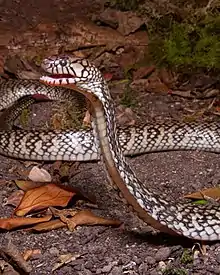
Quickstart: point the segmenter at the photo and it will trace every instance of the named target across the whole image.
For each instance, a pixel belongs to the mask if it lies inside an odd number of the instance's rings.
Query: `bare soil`
[[[10,239],[21,252],[30,249],[41,249],[41,254],[38,258],[30,260],[33,270],[30,274],[55,274],[59,275],[70,274],[80,275],[103,274],[115,275],[124,274],[138,275],[147,274],[151,275],[162,274],[220,274],[220,247],[218,243],[213,243],[206,246],[207,252],[205,256],[195,253],[194,243],[185,239],[168,236],[156,232],[137,218],[120,199],[116,190],[108,183],[101,163],[84,163],[79,165],[79,173],[69,180],[68,184],[80,187],[84,193],[93,194],[96,198],[99,208],[93,211],[102,216],[122,220],[125,226],[117,228],[99,226],[87,227],[88,226],[79,227],[73,232],[63,229],[37,234],[30,233],[22,230],[1,233],[0,240]],[[177,201],[185,194],[219,184],[219,158],[217,154],[201,152],[160,152],[127,159],[143,183],[159,194],[167,194],[168,199]],[[54,0],[42,1],[8,1],[1,1],[1,21],[9,23],[11,28],[39,23],[42,20],[49,18],[65,21],[69,16],[80,15],[89,17],[102,6],[98,1],[58,1]],[[189,100],[165,94],[144,94],[140,92],[137,97],[138,120],[144,121],[174,119],[179,118],[185,114],[185,109],[210,105],[210,100],[193,102]],[[20,161],[1,156],[0,177],[9,182],[1,186],[0,197],[0,217],[8,216],[12,211],[11,207],[3,206],[4,201],[16,188],[12,180],[19,178],[15,171],[23,170],[25,162]],[[49,115],[50,103],[45,103],[32,107],[31,124],[35,125]],[[50,271],[58,260],[58,256],[66,253],[81,254],[79,258],[65,265],[55,272]],[[193,257],[188,261],[183,256],[187,253]],[[51,164],[44,164],[45,169],[50,169]],[[113,90],[113,97],[116,93],[118,101],[118,94]],[[200,246],[196,245],[196,250]]]

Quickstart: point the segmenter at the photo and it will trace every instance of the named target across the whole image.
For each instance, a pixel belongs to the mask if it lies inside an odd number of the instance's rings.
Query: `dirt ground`
[[[0,242],[7,239],[12,240],[13,244],[22,252],[28,249],[38,249],[42,252],[38,258],[31,259],[30,263],[33,268],[31,275],[38,274],[56,274],[62,275],[66,274],[83,275],[101,274],[118,275],[123,274],[136,275],[140,274],[153,275],[159,274],[180,275],[191,274],[195,275],[204,274],[220,274],[220,247],[217,242],[206,246],[206,255],[198,254],[200,244],[196,244],[188,240],[169,236],[156,232],[137,218],[120,199],[117,192],[109,185],[101,162],[79,164],[79,172],[68,182],[72,186],[79,186],[85,193],[92,194],[96,197],[98,209],[92,210],[101,216],[118,219],[124,223],[123,227],[117,228],[98,226],[80,226],[73,233],[65,229],[56,230],[45,233],[34,234],[21,230],[1,233]],[[203,188],[216,186],[220,179],[218,154],[201,152],[170,152],[152,153],[128,159],[130,164],[144,184],[159,194],[167,194],[168,199],[178,201],[183,195]],[[1,20],[4,24],[10,18],[11,27],[30,25],[52,17],[58,20],[64,20],[75,14],[89,17],[103,6],[96,2],[87,0],[83,5],[81,1],[63,1],[63,6],[57,0],[39,1],[8,1],[1,1]],[[135,107],[140,111],[138,118],[143,121],[174,119],[183,116],[186,108],[192,108],[209,104],[210,100],[192,102],[192,99],[185,99],[166,94],[162,94],[138,93],[137,98],[138,106]],[[1,187],[0,196],[0,217],[9,216],[13,209],[8,206],[3,206],[3,202],[16,188],[12,181],[19,176],[14,172],[24,168],[25,162],[16,160],[1,156],[0,177],[9,182]],[[31,123],[32,127],[49,116],[50,103],[43,103],[32,107]],[[68,253],[79,254],[78,258],[55,271],[51,271],[59,256]],[[52,164],[43,164],[48,171]],[[112,91],[114,97],[117,93],[117,88]]]

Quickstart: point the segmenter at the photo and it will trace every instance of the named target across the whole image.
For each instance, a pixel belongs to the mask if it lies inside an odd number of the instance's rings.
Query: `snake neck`
[[[77,85],[82,91],[78,90],[85,95],[92,102],[94,120],[96,129],[95,133],[98,137],[102,154],[106,169],[112,181],[116,184],[127,201],[143,220],[159,230],[173,234],[179,234],[193,239],[204,240],[213,240],[220,239],[220,214],[218,206],[208,205],[194,205],[191,203],[181,203],[171,202],[149,191],[137,177],[130,167],[122,154],[118,138],[116,126],[114,105],[106,82],[104,80],[99,82],[94,82]]]
[[[114,103],[112,99],[106,83],[104,79],[103,82],[83,85],[79,85],[84,91],[78,90],[81,92],[92,102],[92,108],[91,112],[94,118],[94,136],[98,136],[99,144],[101,149],[102,155],[108,175],[112,181],[116,184],[123,196],[134,211],[136,211],[139,217],[155,228],[167,233],[176,234],[175,230],[170,230],[165,223],[158,222],[159,219],[156,213],[165,211],[164,205],[168,205],[168,202],[159,198],[151,192],[141,183],[124,158],[119,142],[116,124]]]

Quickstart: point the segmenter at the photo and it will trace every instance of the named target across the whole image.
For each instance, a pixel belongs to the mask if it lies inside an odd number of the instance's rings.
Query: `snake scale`
[[[220,240],[220,206],[212,205],[194,205],[190,203],[171,202],[151,192],[138,178],[124,158],[118,139],[116,126],[114,105],[107,84],[100,71],[92,64],[87,60],[70,56],[54,56],[43,60],[42,67],[49,75],[41,77],[42,82],[49,85],[72,89],[86,96],[91,104],[91,111],[94,121],[94,135],[99,145],[105,167],[110,178],[118,187],[127,201],[144,221],[163,231],[175,234],[179,234],[193,239],[202,240]]]
[[[46,96],[50,99],[55,100],[71,100],[76,105],[80,107],[85,105],[85,98],[80,94],[71,92],[71,90],[58,87],[48,87],[38,81],[32,80],[11,80],[0,83],[1,96],[0,109],[10,108],[2,114],[0,132],[0,153],[9,156],[16,158],[49,161],[59,160],[74,161],[87,161],[100,159],[100,149],[95,141],[92,130],[67,130],[63,131],[57,130],[43,131],[11,130],[9,124],[14,121],[22,109],[35,102],[34,98],[23,98],[31,95],[40,94]],[[118,139],[124,155],[131,156],[149,152],[175,150],[200,150],[220,153],[220,131],[219,124],[215,122],[209,123],[198,123],[194,122],[190,123],[165,122],[154,124],[147,123],[139,126],[118,127]],[[16,106],[12,105],[17,101]]]
[[[70,95],[77,91],[87,97],[91,104],[91,110],[94,125],[93,132],[93,141],[84,144],[87,149],[83,151],[79,149],[78,154],[83,155],[79,158],[85,159],[94,150],[89,146],[95,142],[102,157],[105,167],[110,178],[118,187],[127,201],[144,221],[148,223],[162,231],[174,234],[179,234],[192,239],[213,241],[220,239],[220,206],[212,205],[196,205],[186,202],[182,203],[176,202],[171,202],[147,189],[132,170],[122,154],[123,145],[120,144],[120,134],[124,140],[125,132],[118,133],[116,126],[114,105],[109,92],[107,84],[98,69],[87,60],[70,56],[54,56],[44,60],[42,67],[48,74],[48,76],[41,77],[41,82],[51,86],[54,91],[56,90],[56,99],[61,98],[63,93]],[[141,128],[130,128],[130,132],[134,131],[135,135],[129,136],[131,141],[130,145],[136,147],[139,151],[143,143],[148,142],[148,146],[156,148],[158,145],[166,149],[167,144],[172,143],[168,149],[179,149],[178,145],[183,139],[186,144],[179,145],[186,149],[195,148],[192,144],[201,144],[199,148],[207,150],[219,152],[219,126],[216,124],[203,124],[200,126],[196,124],[182,124],[171,123],[168,126],[159,125],[150,132],[149,125]],[[28,139],[28,132],[23,131],[19,132],[15,132],[9,131],[7,136],[6,132],[2,131],[3,136],[5,139],[1,146],[8,154],[6,146],[15,149],[19,144],[32,146],[30,151],[34,151],[33,146],[39,150],[34,152],[33,158],[40,159],[46,158],[50,159],[49,155],[45,155],[50,144],[50,140],[56,137],[47,135],[46,132],[38,132],[31,134],[29,142]],[[65,135],[69,131],[60,133],[64,138],[64,145],[60,146],[60,150],[67,152],[70,145],[66,139]],[[51,148],[51,152],[55,152],[55,155],[63,159],[57,149],[57,143],[53,143]],[[86,132],[79,132],[77,138],[79,138],[79,145],[83,143],[86,136]],[[6,107],[10,105],[9,101],[2,108]],[[179,133],[173,136],[173,131],[177,131]],[[56,136],[59,132],[53,132]],[[18,140],[15,135],[19,136]],[[167,126],[167,132],[165,130]]]

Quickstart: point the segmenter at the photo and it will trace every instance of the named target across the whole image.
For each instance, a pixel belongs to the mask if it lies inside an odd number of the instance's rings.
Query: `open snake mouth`
[[[67,85],[72,83],[73,84],[75,83],[75,79],[73,75],[67,74],[49,74],[51,75],[43,76],[40,79],[40,81],[46,84],[53,85]]]

